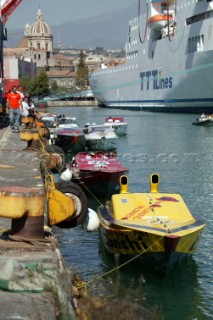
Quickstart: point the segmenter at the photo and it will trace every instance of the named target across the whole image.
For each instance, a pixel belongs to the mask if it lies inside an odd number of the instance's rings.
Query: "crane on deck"
[[[9,17],[14,11],[23,0],[2,0],[0,1],[1,7],[1,22],[3,26],[4,26],[6,22]]]
[[[22,1],[23,0],[0,0],[0,93],[1,95],[2,81],[4,76],[3,65],[3,41],[8,39],[7,38],[6,33],[6,28],[5,30],[4,26],[7,20],[14,11]]]

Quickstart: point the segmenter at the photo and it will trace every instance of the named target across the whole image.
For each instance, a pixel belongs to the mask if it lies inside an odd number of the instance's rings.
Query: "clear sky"
[[[6,26],[8,30],[13,29],[19,28],[23,28],[28,21],[29,25],[35,21],[36,13],[39,7],[39,5],[44,15],[44,19],[49,25],[56,26],[64,22],[77,20],[95,16],[101,14],[115,11],[120,10],[136,2],[136,0],[22,0],[22,2],[16,9],[8,19],[5,26]]]

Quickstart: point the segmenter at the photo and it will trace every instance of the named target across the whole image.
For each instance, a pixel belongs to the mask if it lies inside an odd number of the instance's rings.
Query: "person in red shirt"
[[[13,86],[11,92],[7,94],[7,106],[10,110],[10,125],[12,132],[19,132],[20,120],[20,115],[22,98],[20,94],[20,93],[17,92],[17,87],[15,86]]]

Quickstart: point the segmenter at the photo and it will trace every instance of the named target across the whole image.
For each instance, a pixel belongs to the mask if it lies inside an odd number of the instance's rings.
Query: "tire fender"
[[[56,188],[61,192],[72,199],[74,201],[76,209],[75,213],[69,218],[55,225],[58,227],[61,228],[73,228],[77,226],[82,224],[88,214],[87,199],[84,193],[80,187],[76,184],[72,182],[69,182],[71,183],[65,185],[63,184],[57,185]]]

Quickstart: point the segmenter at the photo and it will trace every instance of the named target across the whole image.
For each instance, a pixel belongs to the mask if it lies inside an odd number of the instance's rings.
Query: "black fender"
[[[88,213],[87,199],[84,193],[80,187],[76,184],[74,182],[62,183],[64,182],[56,184],[56,189],[63,193],[63,194],[67,194],[68,197],[70,193],[77,197],[81,204],[81,208],[79,208],[80,212],[79,211],[77,216],[74,212],[74,214],[69,218],[55,225],[60,228],[73,228],[77,226],[82,224],[86,217]]]

